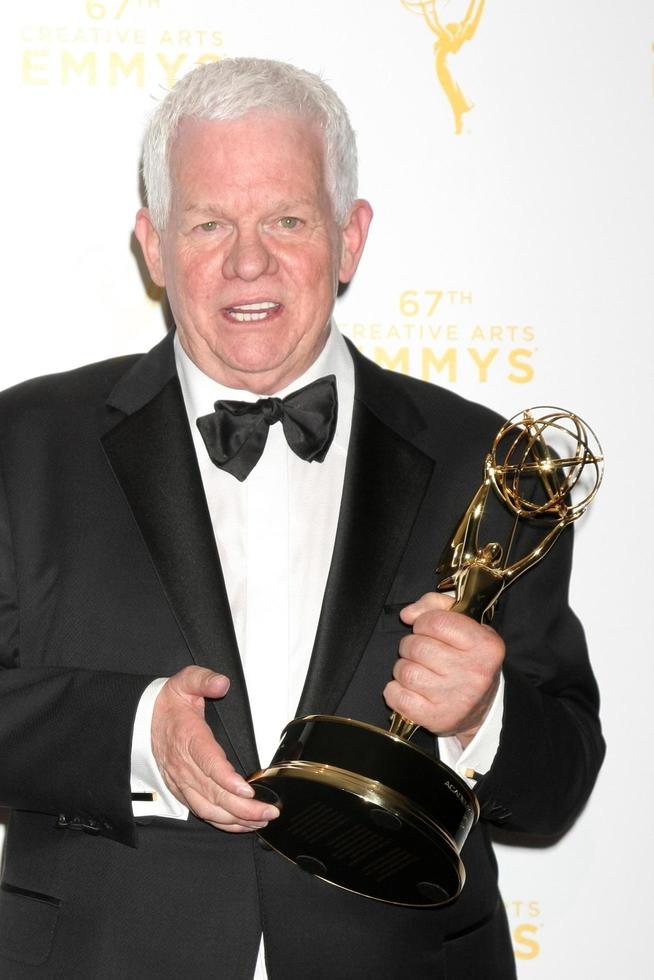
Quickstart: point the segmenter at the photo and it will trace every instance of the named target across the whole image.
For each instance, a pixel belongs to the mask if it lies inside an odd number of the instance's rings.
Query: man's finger
[[[400,612],[400,618],[408,625],[413,625],[415,621],[421,614],[434,610],[448,610],[454,602],[452,597],[445,594],[434,592],[430,592],[425,594],[417,600],[403,608]]]
[[[192,787],[188,787],[185,794],[191,810],[201,819],[221,829],[229,829],[242,828],[241,832],[260,829],[279,815],[279,811],[267,804],[263,804],[252,801],[247,807],[243,808],[243,801],[235,797],[226,797],[224,805],[213,803]],[[235,804],[235,811],[230,807]]]
[[[193,665],[184,668],[168,680],[174,692],[182,696],[199,697],[214,699],[225,697],[230,685],[229,678],[222,674],[213,671],[208,668]]]

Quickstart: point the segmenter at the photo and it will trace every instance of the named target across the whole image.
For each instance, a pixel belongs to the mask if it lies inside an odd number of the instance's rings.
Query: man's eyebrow
[[[222,211],[220,205],[213,203],[198,203],[192,202],[183,208],[185,213],[202,212],[221,213]]]
[[[287,213],[296,207],[303,206],[312,208],[315,207],[315,201],[307,197],[300,197],[291,199],[280,199],[271,203],[265,210],[270,213]],[[196,202],[191,202],[183,208],[185,213],[201,213],[224,214],[223,209],[221,205],[217,203],[207,202],[202,203]]]
[[[301,206],[314,207],[316,202],[310,198],[302,197],[290,199],[281,199],[270,206],[269,210],[273,212],[278,212],[291,210],[295,207],[301,205]]]

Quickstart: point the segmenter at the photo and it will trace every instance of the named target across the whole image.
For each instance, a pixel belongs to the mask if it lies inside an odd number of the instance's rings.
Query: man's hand
[[[197,816],[219,829],[232,832],[244,832],[259,829],[280,814],[276,807],[253,800],[254,792],[249,783],[234,770],[204,719],[205,698],[214,699],[225,697],[229,687],[229,678],[203,667],[189,666],[167,680],[156,699],[152,719],[152,750],[157,764],[168,787],[176,798]]]
[[[402,620],[413,627],[413,633],[401,639],[399,651],[400,655],[393,672],[394,679],[384,688],[384,697],[390,708],[436,735],[456,735],[464,748],[479,730],[491,706],[497,689],[505,651],[503,641],[491,627],[480,624],[465,615],[449,611],[453,601],[449,596],[429,592],[400,612]]]

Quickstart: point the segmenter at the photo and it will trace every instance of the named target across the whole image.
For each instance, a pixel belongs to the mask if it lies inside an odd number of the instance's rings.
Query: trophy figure
[[[438,80],[449,101],[454,117],[456,135],[461,134],[463,125],[462,120],[463,115],[474,107],[466,98],[461,89],[452,76],[448,63],[449,56],[458,52],[465,41],[472,39],[477,29],[483,10],[485,0],[471,0],[461,21],[454,21],[443,25],[437,13],[436,4],[437,0],[402,0],[403,6],[412,13],[421,14],[429,28],[436,37],[434,44],[435,69]]]
[[[280,806],[280,816],[256,833],[276,851],[309,872],[332,884],[371,898],[399,905],[432,907],[457,897],[466,878],[459,852],[479,815],[478,801],[466,782],[448,767],[408,741],[419,726],[394,712],[389,731],[347,718],[316,715],[295,719],[284,729],[280,746],[268,768],[249,777],[259,797]],[[498,433],[484,463],[483,480],[441,556],[436,571],[438,589],[456,593],[452,609],[482,622],[491,618],[503,591],[547,554],[565,528],[583,514],[597,492],[603,475],[603,455],[594,433],[578,416],[560,409],[542,407],[527,410],[507,421]],[[506,543],[480,543],[480,534],[492,494],[513,519]],[[524,555],[510,560],[517,529],[522,521],[545,527],[542,541]]]

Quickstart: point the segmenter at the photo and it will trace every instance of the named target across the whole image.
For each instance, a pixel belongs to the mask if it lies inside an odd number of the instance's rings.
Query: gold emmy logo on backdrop
[[[466,877],[459,853],[479,814],[477,800],[464,779],[409,741],[419,725],[394,713],[389,731],[347,718],[315,715],[290,721],[269,767],[250,776],[259,798],[280,805],[280,816],[257,833],[271,847],[303,869],[332,884],[364,896],[394,904],[425,907],[440,905],[458,896]],[[454,610],[482,622],[489,619],[502,592],[546,555],[565,528],[583,514],[597,492],[603,473],[603,455],[593,431],[576,415],[559,409],[541,407],[524,411],[503,424],[484,462],[483,480],[441,556],[436,571],[438,589],[455,591]],[[526,523],[536,528],[525,554],[511,559],[518,525]],[[504,547],[496,539],[480,544],[481,526],[492,523],[492,537],[507,535]]]
[[[516,900],[504,902],[512,938],[514,956],[519,960],[534,960],[542,953],[541,932],[543,928],[543,915],[540,902],[536,900]]]
[[[411,12],[422,16],[427,26],[436,38],[433,46],[436,76],[450,104],[454,117],[456,135],[462,133],[463,115],[473,108],[473,104],[467,100],[460,87],[454,79],[450,70],[448,59],[459,51],[463,44],[473,38],[478,26],[483,11],[485,0],[470,0],[462,20],[442,23],[443,14],[439,17],[437,5],[445,6],[449,5],[449,0],[411,0],[401,0],[403,6]]]

